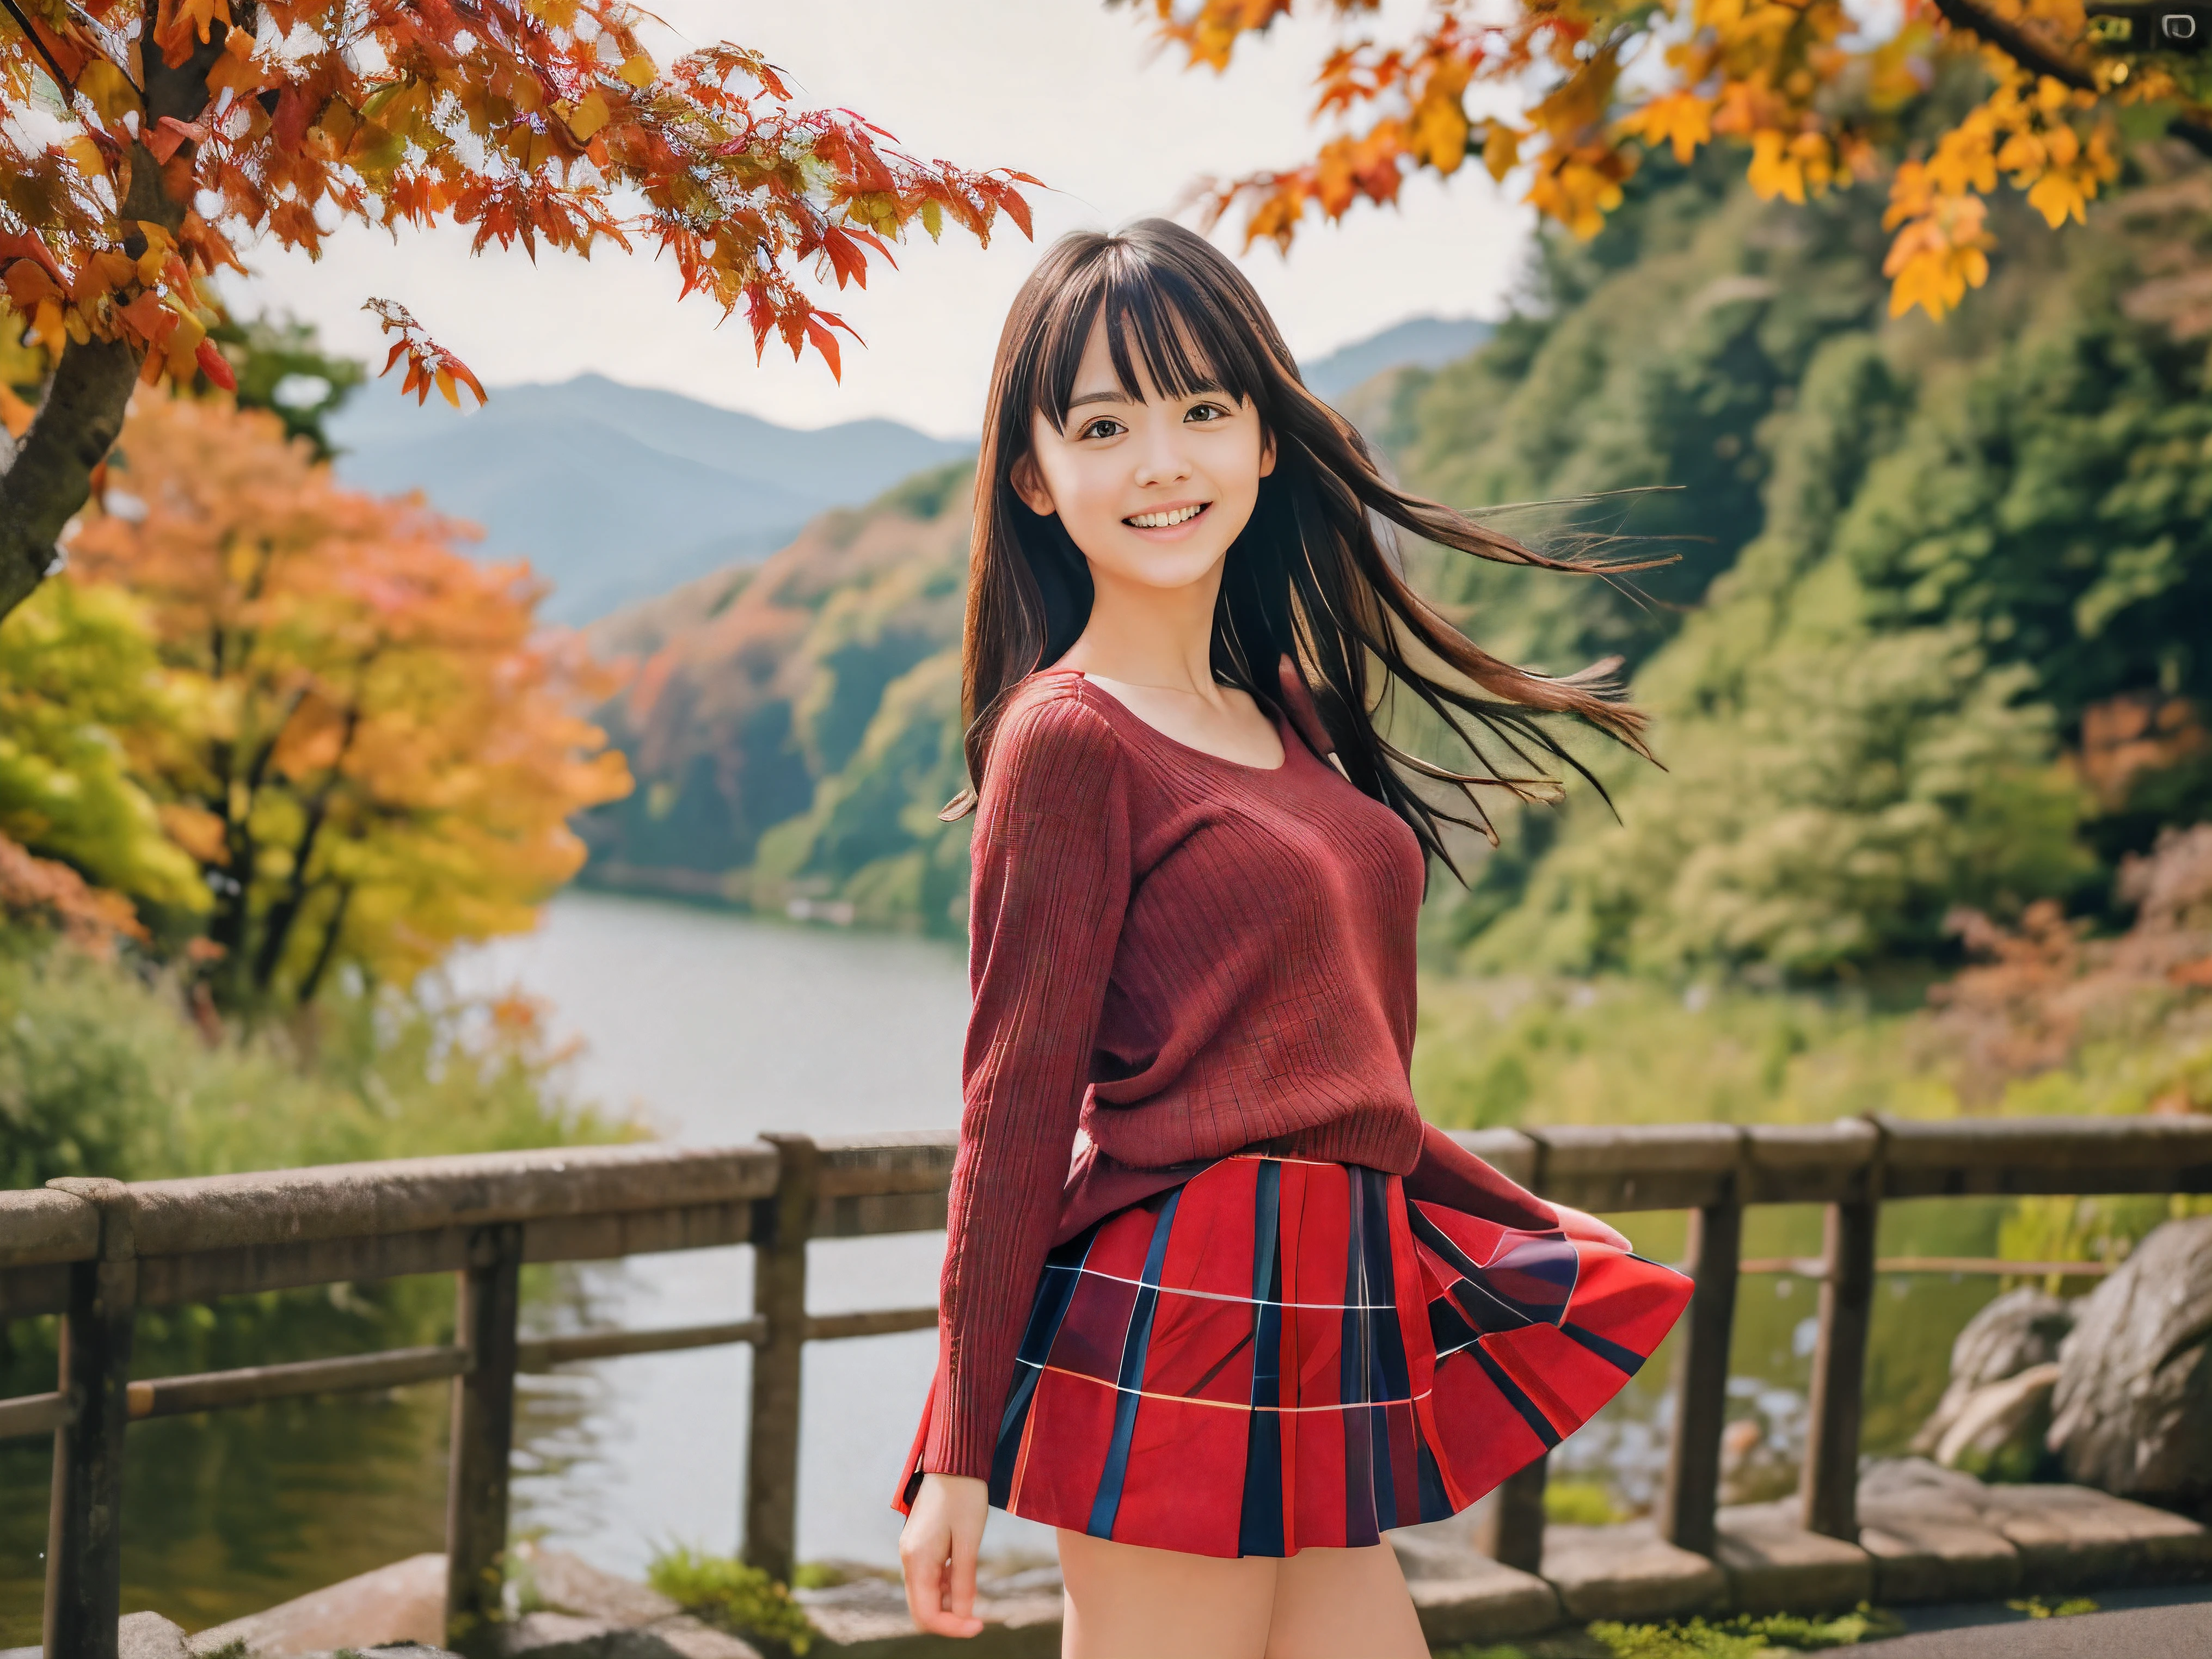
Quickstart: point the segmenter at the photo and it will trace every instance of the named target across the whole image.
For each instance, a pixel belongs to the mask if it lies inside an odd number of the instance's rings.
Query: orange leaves
[[[1936,87],[1938,57],[1977,58],[1996,86],[1984,104],[1937,132],[1933,147],[1898,173],[1890,214],[1894,306],[1942,314],[1984,277],[1990,246],[1982,198],[2008,180],[2053,227],[2075,220],[2119,171],[2118,104],[2164,105],[2212,128],[2211,82],[2181,78],[2154,58],[2114,58],[2107,35],[2091,33],[2085,0],[1910,0],[1895,26],[1873,27],[1844,0],[1666,0],[1630,9],[1593,0],[1430,0],[1394,40],[1340,39],[1319,64],[1314,118],[1346,125],[1319,139],[1312,161],[1201,186],[1213,219],[1243,204],[1246,245],[1267,239],[1286,249],[1311,204],[1335,220],[1358,201],[1390,202],[1409,169],[1451,175],[1477,147],[1492,179],[1525,179],[1526,201],[1579,236],[1593,234],[1620,197],[1638,150],[1667,148],[1680,163],[1721,138],[1743,145],[1749,184],[1761,198],[1799,204],[1877,174],[1909,126],[1905,117]],[[1292,11],[1291,0],[1152,0],[1157,36],[1185,49],[1189,64],[1224,69],[1240,41]],[[1305,0],[1310,10],[1348,18],[1376,15],[1376,0]]]
[[[851,112],[796,107],[787,78],[756,51],[724,43],[687,52],[663,68],[638,40],[650,15],[624,0],[428,0],[337,8],[318,0],[260,0],[253,12],[283,43],[263,53],[254,27],[233,27],[234,0],[35,0],[36,39],[0,27],[0,237],[27,236],[47,258],[40,288],[9,299],[50,352],[67,338],[124,338],[150,352],[149,377],[196,373],[198,338],[182,320],[208,308],[202,281],[252,236],[314,252],[338,218],[391,228],[449,222],[468,228],[476,244],[587,253],[605,237],[629,248],[641,236],[676,257],[684,291],[766,315],[769,331],[832,361],[840,325],[815,315],[806,282],[865,285],[870,264],[916,224],[933,239],[949,224],[985,241],[1004,216],[1030,234],[1026,175],[920,161]],[[412,391],[476,389],[465,368],[400,330]],[[172,73],[150,123],[125,43],[150,33]],[[33,72],[76,88],[64,118],[17,121]],[[132,156],[158,167],[159,210],[129,187]],[[143,220],[184,226],[149,263]],[[32,254],[0,246],[0,277]]]
[[[459,387],[465,385],[481,406],[489,400],[479,381],[463,362],[431,340],[404,307],[388,300],[371,299],[362,307],[378,318],[383,332],[398,334],[379,374],[386,374],[404,358],[408,365],[400,395],[414,392],[420,406],[434,386],[452,407],[459,408]]]
[[[196,719],[149,755],[143,772],[168,837],[203,867],[226,869],[210,931],[230,945],[210,971],[233,1000],[308,994],[328,954],[398,978],[420,970],[453,943],[529,925],[529,909],[580,864],[583,848],[565,826],[571,813],[627,792],[628,772],[599,732],[574,711],[608,696],[615,682],[569,639],[550,637],[533,611],[540,590],[525,568],[477,565],[454,545],[465,532],[406,501],[375,499],[343,489],[270,418],[213,402],[155,396],[135,403],[124,437],[141,514],[88,514],[71,542],[70,580],[125,586],[143,604],[159,639],[162,668]]]

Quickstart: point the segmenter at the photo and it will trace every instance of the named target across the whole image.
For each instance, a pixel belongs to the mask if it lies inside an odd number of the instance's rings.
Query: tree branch
[[[0,0],[0,6],[3,6],[35,50],[65,100],[75,98],[76,88],[28,18],[14,0]]]
[[[33,592],[57,561],[57,543],[66,525],[88,499],[93,472],[117,440],[140,365],[139,354],[126,343],[95,339],[66,343],[46,397],[0,481],[0,618],[4,617]],[[158,9],[148,6],[140,39],[147,85],[144,131],[168,115],[189,121],[209,102],[206,75],[221,52],[227,31],[219,24],[178,68],[167,68],[153,38]],[[120,217],[159,222],[173,233],[182,225],[188,204],[171,199],[162,183],[162,168],[142,142],[134,141],[129,154],[130,184]]]
[[[116,441],[139,366],[137,356],[126,343],[95,340],[68,343],[39,411],[4,475],[0,475],[0,617],[12,611],[35,590],[56,560],[56,542],[67,523],[89,496],[92,473]]]
[[[1933,0],[1939,12],[1954,27],[1974,34],[2002,51],[2022,67],[2077,90],[2101,92],[2094,76],[2086,69],[2040,42],[2015,24],[1981,10],[1969,0]],[[2212,156],[2212,126],[2179,115],[2170,121],[2166,131],[2208,156]]]

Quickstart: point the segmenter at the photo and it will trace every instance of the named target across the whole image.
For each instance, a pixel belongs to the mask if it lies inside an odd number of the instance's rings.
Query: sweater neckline
[[[1079,687],[1108,705],[1109,718],[1118,715],[1153,739],[1177,751],[1237,772],[1272,777],[1286,773],[1291,766],[1293,738],[1280,711],[1267,703],[1261,705],[1276,730],[1283,751],[1283,759],[1274,767],[1253,766],[1182,742],[1146,720],[1112,693],[1091,682],[1083,672],[1069,668],[1042,671],[1047,674],[1073,678]]]

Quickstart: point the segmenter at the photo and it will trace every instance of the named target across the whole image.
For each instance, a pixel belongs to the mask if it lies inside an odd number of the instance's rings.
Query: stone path
[[[2044,1620],[2019,1620],[1926,1632],[1880,1644],[1870,1650],[1870,1659],[2212,1659],[2212,1598]]]
[[[1862,1532],[1856,1545],[1802,1532],[1790,1504],[1723,1509],[1715,1559],[1663,1542],[1649,1524],[1548,1528],[1539,1574],[1507,1569],[1474,1548],[1468,1517],[1390,1533],[1428,1639],[1437,1647],[1508,1642],[1607,1618],[1640,1623],[1702,1613],[1846,1610],[1863,1601],[1897,1609],[2212,1581],[2212,1534],[2185,1516],[2065,1485],[1995,1486],[1912,1458],[1871,1465],[1858,1492]],[[759,1659],[748,1644],[687,1616],[670,1600],[563,1553],[522,1544],[516,1553],[533,1610],[507,1629],[507,1652],[520,1659]],[[1054,1659],[1059,1651],[1061,1591],[1056,1568],[1046,1566],[980,1579],[985,1633],[969,1643],[923,1638],[912,1627],[897,1583],[863,1573],[838,1587],[795,1593],[820,1633],[814,1655],[885,1659],[959,1655],[965,1659]],[[426,1554],[210,1632],[159,1643],[132,1659],[204,1659],[234,1642],[261,1659],[308,1659],[341,1647],[439,1640],[443,1613],[444,1559]],[[1885,1659],[2002,1652],[2006,1659],[2055,1659],[2076,1652],[2212,1659],[2212,1601],[1908,1637],[1881,1646]],[[2098,1629],[2112,1632],[2106,1647],[2080,1646]]]

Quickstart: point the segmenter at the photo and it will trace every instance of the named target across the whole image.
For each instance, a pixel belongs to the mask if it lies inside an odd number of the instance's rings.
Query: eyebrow
[[[1066,406],[1070,410],[1080,406],[1099,403],[1126,403],[1133,401],[1117,388],[1096,392],[1073,397]],[[1209,384],[1193,387],[1185,396],[1191,398],[1206,396],[1226,397],[1230,395],[1224,387]]]

